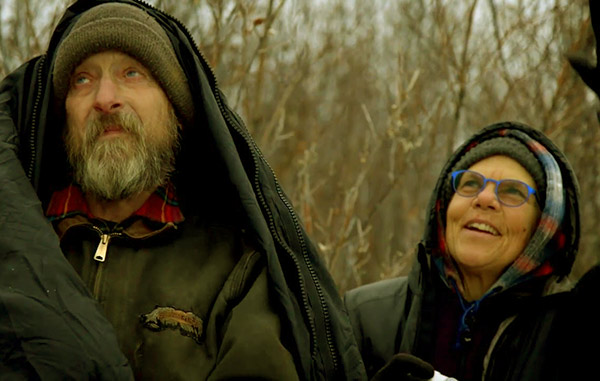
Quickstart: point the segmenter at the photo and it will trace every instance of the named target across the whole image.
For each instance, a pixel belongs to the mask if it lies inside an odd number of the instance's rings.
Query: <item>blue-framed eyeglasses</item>
[[[452,171],[452,185],[455,192],[459,195],[465,197],[474,197],[484,190],[488,182],[495,183],[495,193],[498,200],[501,204],[511,207],[516,207],[521,205],[528,201],[529,197],[537,191],[522,181],[511,179],[496,180],[487,178],[478,172],[467,170]]]

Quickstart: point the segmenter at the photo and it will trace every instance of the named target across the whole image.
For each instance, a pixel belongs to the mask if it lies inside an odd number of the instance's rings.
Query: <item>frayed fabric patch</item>
[[[192,338],[199,343],[203,332],[203,320],[191,312],[187,312],[170,307],[156,307],[152,312],[140,316],[141,323],[144,327],[153,331],[161,331],[165,329],[178,329],[182,335]]]

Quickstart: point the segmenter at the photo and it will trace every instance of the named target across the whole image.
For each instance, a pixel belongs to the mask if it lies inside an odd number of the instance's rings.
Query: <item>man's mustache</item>
[[[125,132],[130,134],[136,138],[140,138],[143,133],[142,123],[138,116],[132,113],[122,112],[111,114],[99,114],[90,120],[88,122],[86,126],[86,142],[94,142],[108,129],[118,127]]]

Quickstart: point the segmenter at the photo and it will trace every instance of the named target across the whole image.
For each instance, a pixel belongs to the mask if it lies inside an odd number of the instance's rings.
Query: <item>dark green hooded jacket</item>
[[[570,281],[566,277],[570,272],[578,247],[580,230],[579,223],[579,193],[577,179],[563,153],[542,133],[524,125],[508,122],[487,126],[459,147],[443,168],[433,193],[427,213],[425,233],[417,248],[415,262],[408,276],[381,281],[349,291],[345,296],[345,302],[368,374],[372,376],[397,353],[410,353],[436,366],[435,348],[438,343],[439,323],[450,316],[440,305],[449,305],[448,300],[456,300],[456,292],[443,282],[432,255],[437,245],[439,221],[446,221],[438,212],[440,199],[451,169],[473,142],[480,142],[508,129],[522,131],[543,145],[555,159],[562,175],[565,198],[565,213],[560,229],[565,239],[561,250],[549,258],[554,271],[541,277],[533,277],[484,298],[473,315],[466,315],[465,324],[470,334],[461,338],[458,355],[446,353],[448,358],[455,358],[456,374],[446,374],[462,381],[471,380],[560,380],[556,359],[569,350],[558,345],[568,342],[562,335],[566,313],[572,308],[573,298]],[[471,338],[480,336],[484,344],[474,347]],[[476,363],[468,363],[465,354],[470,352]],[[453,342],[459,336],[456,328],[449,339]]]
[[[20,371],[33,367],[36,374],[49,375],[35,361],[38,357],[58,374],[75,359],[82,358],[74,378],[103,374],[106,379],[126,379],[128,370],[117,348],[112,331],[79,279],[62,256],[55,233],[44,217],[42,207],[46,206],[53,191],[66,184],[69,171],[62,146],[61,136],[64,119],[61,106],[53,103],[51,74],[56,47],[82,12],[105,1],[97,0],[80,0],[69,7],[52,36],[47,54],[33,58],[3,80],[0,95],[0,203],[0,257],[2,261],[0,283],[0,350],[3,354],[2,365]],[[181,148],[173,178],[186,219],[211,216],[217,219],[239,221],[259,251],[266,253],[268,279],[272,298],[280,315],[285,344],[292,355],[301,379],[310,380],[365,379],[364,369],[348,318],[333,282],[301,222],[267,162],[237,114],[229,108],[212,71],[184,26],[174,18],[144,3],[132,0],[122,0],[146,10],[163,27],[171,41],[187,78],[196,107],[195,124],[184,128]],[[57,344],[43,348],[26,346],[30,336]],[[47,323],[51,317],[56,319],[70,336]],[[37,305],[35,314],[25,310],[25,300]]]

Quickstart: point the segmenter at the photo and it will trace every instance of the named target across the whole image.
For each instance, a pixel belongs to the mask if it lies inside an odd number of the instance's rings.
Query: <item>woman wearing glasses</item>
[[[556,146],[539,131],[517,123],[499,123],[481,130],[459,148],[447,162],[437,182],[427,215],[425,234],[417,249],[417,259],[409,276],[392,279],[360,287],[347,293],[345,301],[368,373],[378,379],[431,379],[434,370],[460,380],[530,380],[553,379],[546,364],[550,349],[552,327],[564,304],[570,284],[566,279],[576,254],[579,240],[578,184],[570,165]]]

